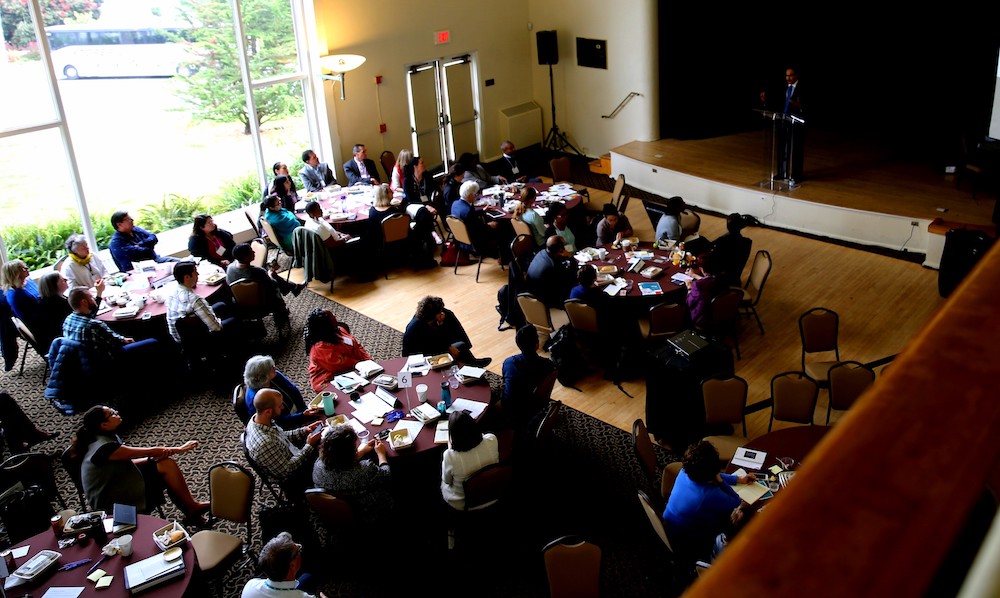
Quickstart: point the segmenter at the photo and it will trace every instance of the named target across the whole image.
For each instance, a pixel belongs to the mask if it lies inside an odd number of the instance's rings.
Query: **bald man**
[[[528,268],[526,277],[529,290],[550,307],[561,308],[575,282],[577,263],[566,249],[566,243],[563,237],[554,234],[546,240],[545,250],[536,254]]]
[[[273,389],[263,389],[258,391],[254,399],[255,413],[248,423],[245,436],[245,443],[251,459],[270,476],[280,483],[294,489],[304,489],[310,485],[312,463],[316,455],[321,429],[322,422],[318,421],[291,431],[282,430],[273,420],[282,413],[284,402],[280,393]]]

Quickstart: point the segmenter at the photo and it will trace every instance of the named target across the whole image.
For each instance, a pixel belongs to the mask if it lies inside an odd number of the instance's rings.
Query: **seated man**
[[[478,359],[471,353],[472,343],[460,322],[453,312],[445,308],[444,300],[439,297],[425,296],[418,304],[415,314],[407,326],[402,339],[402,351],[404,356],[419,354],[427,356],[449,353],[458,361],[478,367],[485,367],[492,361],[489,357]]]
[[[111,224],[116,230],[109,244],[109,249],[115,263],[121,271],[126,272],[132,270],[134,261],[153,260],[159,263],[180,261],[176,258],[158,255],[153,248],[158,242],[156,235],[134,225],[134,221],[126,211],[117,211],[111,217]]]
[[[362,144],[355,144],[352,149],[353,154],[353,158],[345,162],[342,166],[347,177],[349,186],[379,184],[381,183],[374,161],[368,159],[366,147]]]
[[[311,475],[313,462],[321,436],[323,422],[316,421],[294,430],[284,431],[274,421],[282,412],[284,402],[279,391],[269,388],[259,390],[254,399],[255,412],[248,423],[244,441],[250,457],[257,466],[278,483],[296,490],[311,487]]]
[[[464,174],[463,182],[475,182],[481,189],[500,184],[505,184],[509,181],[502,176],[498,176],[490,175],[484,166],[477,161],[475,157],[470,153],[465,153],[459,157],[458,162],[461,166]]]
[[[301,544],[295,543],[288,532],[282,532],[263,546],[259,560],[259,566],[266,578],[251,578],[244,587],[240,598],[272,598],[277,595],[286,598],[314,598],[311,587],[312,577],[308,574],[299,575],[303,561]],[[327,598],[321,591],[318,598]]]
[[[462,220],[465,224],[472,242],[480,252],[489,255],[495,255],[496,245],[496,230],[499,224],[495,221],[486,222],[481,211],[477,210],[474,205],[480,190],[478,183],[467,181],[461,185],[459,200],[452,204],[451,215]],[[472,252],[472,247],[462,244],[462,250]]]
[[[302,154],[302,159],[305,165],[299,173],[300,178],[306,191],[314,192],[323,190],[325,187],[334,183],[335,178],[326,162],[321,163],[317,155],[311,149],[307,149]]]
[[[168,331],[175,341],[184,344],[177,327],[178,321],[190,315],[196,315],[211,333],[231,332],[236,324],[236,318],[227,316],[223,321],[216,311],[227,312],[227,306],[221,301],[210,307],[208,302],[193,291],[198,281],[198,274],[196,265],[192,262],[181,262],[175,265],[173,272],[176,286],[172,294],[168,296],[166,303]]]
[[[566,249],[566,243],[562,236],[552,235],[547,239],[545,249],[537,253],[528,268],[526,275],[528,289],[549,307],[563,308],[563,302],[569,297],[575,282],[577,263]]]
[[[129,337],[124,337],[114,332],[102,321],[96,319],[97,303],[87,288],[72,289],[69,295],[69,303],[73,311],[63,322],[63,336],[79,343],[88,353],[91,367],[99,373],[110,367],[111,363],[120,358],[126,358],[130,364],[138,366],[147,366],[153,363],[155,355],[159,349],[159,343],[154,339],[135,340]]]
[[[506,359],[502,368],[504,385],[501,403],[504,413],[518,428],[527,425],[546,405],[534,402],[534,390],[555,368],[551,361],[538,355],[539,344],[537,329],[528,323],[517,330],[515,340],[521,352]]]
[[[506,140],[500,146],[502,153],[501,159],[496,164],[499,170],[499,176],[509,182],[528,183],[537,183],[542,182],[540,178],[534,177],[529,178],[527,171],[520,165],[515,156],[516,148],[512,141]]]
[[[288,321],[289,313],[282,296],[290,293],[297,297],[307,285],[291,283],[277,275],[273,267],[269,274],[264,269],[251,264],[254,257],[253,247],[248,243],[242,243],[235,246],[233,250],[234,262],[227,267],[227,283],[231,284],[242,279],[257,282],[265,290],[264,295],[267,302],[265,307],[275,318],[275,324],[280,327]]]

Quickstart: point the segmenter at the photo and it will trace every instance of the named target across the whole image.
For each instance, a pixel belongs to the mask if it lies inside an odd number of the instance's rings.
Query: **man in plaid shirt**
[[[211,307],[206,300],[196,294],[193,290],[197,284],[198,279],[197,266],[192,262],[180,262],[173,267],[173,275],[176,281],[176,289],[166,300],[168,329],[170,334],[178,343],[183,343],[177,328],[178,320],[191,315],[196,315],[211,332],[221,332],[235,322],[235,318],[221,320],[215,310],[225,308],[224,304],[220,302]]]
[[[270,476],[283,485],[287,484],[299,491],[311,486],[311,471],[321,434],[323,421],[315,421],[308,425],[289,431],[282,430],[273,420],[281,414],[284,403],[281,394],[273,389],[261,389],[254,398],[255,415],[248,422],[244,441],[251,459]],[[302,444],[301,450],[296,444]]]
[[[110,329],[106,323],[96,319],[97,305],[88,288],[77,288],[70,292],[68,300],[73,311],[63,322],[63,336],[78,342],[89,351],[99,364],[106,365],[116,358],[125,355],[130,357],[146,350],[152,351],[159,345],[155,339],[147,339],[136,341],[132,338],[119,335]]]

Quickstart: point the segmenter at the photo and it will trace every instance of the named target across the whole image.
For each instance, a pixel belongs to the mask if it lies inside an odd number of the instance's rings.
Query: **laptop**
[[[688,357],[709,346],[709,342],[689,329],[668,339],[667,342],[675,349],[678,354]]]

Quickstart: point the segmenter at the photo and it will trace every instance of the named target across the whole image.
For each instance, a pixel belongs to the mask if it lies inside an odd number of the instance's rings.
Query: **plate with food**
[[[205,278],[204,281],[205,284],[211,286],[216,286],[222,283],[226,278],[226,274],[217,272]]]
[[[438,369],[450,366],[454,363],[453,357],[448,353],[444,353],[427,358],[432,369]]]
[[[407,428],[390,431],[389,436],[389,443],[392,448],[397,450],[407,448],[413,445],[414,439]]]
[[[595,281],[598,286],[605,286],[613,282],[614,278],[611,274],[598,274]]]
[[[165,551],[176,546],[179,546],[190,539],[189,535],[183,527],[175,521],[153,532],[153,539],[155,544],[159,547],[161,551]]]
[[[617,274],[618,270],[617,266],[611,265],[604,265],[597,268],[597,272],[600,274]]]

